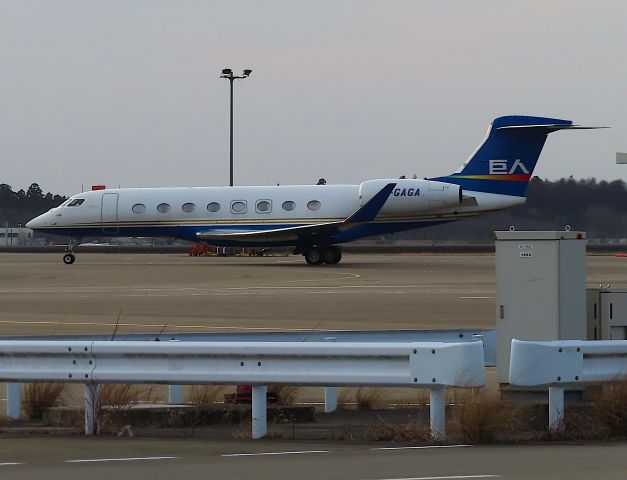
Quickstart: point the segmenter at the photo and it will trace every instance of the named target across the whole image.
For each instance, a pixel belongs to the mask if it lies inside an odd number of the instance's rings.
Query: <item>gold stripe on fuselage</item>
[[[327,218],[305,219],[283,218],[281,219],[270,219],[261,221],[258,219],[241,219],[207,220],[203,219],[191,220],[133,221],[86,223],[81,223],[48,228],[96,227],[133,227],[196,226],[200,228],[204,227],[226,225],[245,225],[256,226],[278,224],[314,225],[323,223],[343,221],[343,218]],[[472,217],[480,214],[500,211],[498,209],[476,212],[437,214],[425,215],[412,217],[396,216],[382,216],[368,223],[419,223],[433,220],[440,221]]]

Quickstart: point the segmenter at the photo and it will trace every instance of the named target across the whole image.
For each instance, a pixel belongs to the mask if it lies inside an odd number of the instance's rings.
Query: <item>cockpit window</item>
[[[85,201],[85,199],[73,199],[69,204],[68,202],[67,207],[77,207],[82,205]]]

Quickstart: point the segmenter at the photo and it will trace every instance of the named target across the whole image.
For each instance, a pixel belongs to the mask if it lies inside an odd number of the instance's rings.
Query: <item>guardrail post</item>
[[[180,385],[169,385],[169,397],[168,401],[170,405],[178,405],[182,404],[182,386]]]
[[[562,427],[564,420],[564,388],[556,386],[549,386],[549,430],[557,430]]]
[[[99,401],[100,389],[100,385],[91,383],[85,385],[85,435],[95,435],[99,434],[99,414],[100,406]]]
[[[324,393],[325,401],[325,413],[329,413],[333,412],[337,410],[337,387],[325,387]],[[336,337],[326,337],[324,340],[328,342],[335,342],[337,341]]]
[[[255,439],[263,438],[267,432],[267,386],[252,385],[252,438]]]
[[[432,437],[437,441],[445,441],[445,388],[432,388],[430,391],[430,428]]]
[[[325,413],[329,413],[333,412],[337,410],[337,387],[326,387],[324,392],[325,396]]]
[[[19,383],[12,382],[6,384],[7,402],[7,417],[11,420],[19,420],[21,415],[21,392]]]

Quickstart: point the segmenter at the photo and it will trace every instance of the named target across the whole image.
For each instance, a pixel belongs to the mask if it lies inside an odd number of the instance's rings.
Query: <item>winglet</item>
[[[384,187],[367,202],[343,222],[344,224],[368,222],[374,220],[397,184],[395,183],[389,183]]]

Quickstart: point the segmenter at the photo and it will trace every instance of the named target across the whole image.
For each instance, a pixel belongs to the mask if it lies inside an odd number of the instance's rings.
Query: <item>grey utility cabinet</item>
[[[590,288],[587,293],[588,301],[588,339],[593,340],[627,340],[627,288],[608,288]]]
[[[585,232],[565,231],[510,231],[495,231],[496,263],[496,316],[497,338],[497,372],[499,384],[508,383],[511,342],[513,338],[524,340],[546,341],[562,339],[586,339],[586,236]]]

